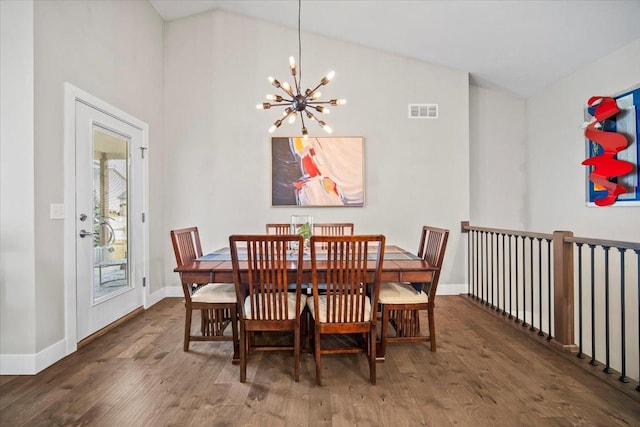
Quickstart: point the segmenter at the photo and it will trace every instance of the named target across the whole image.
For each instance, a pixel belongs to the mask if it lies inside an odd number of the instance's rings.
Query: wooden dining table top
[[[434,272],[437,268],[408,251],[395,245],[385,245],[385,249],[382,270],[381,282],[428,282],[432,280]],[[218,283],[233,282],[233,270],[229,248],[227,247],[205,255],[191,263],[185,264],[173,270],[181,275],[181,280],[186,283]],[[311,260],[309,255],[305,253],[302,268],[304,281],[311,281]],[[317,263],[318,273],[322,276],[322,271],[327,262],[319,254]],[[290,260],[292,272],[296,267],[296,261]],[[375,268],[375,263],[371,260],[371,268]],[[243,264],[241,257],[240,268]]]

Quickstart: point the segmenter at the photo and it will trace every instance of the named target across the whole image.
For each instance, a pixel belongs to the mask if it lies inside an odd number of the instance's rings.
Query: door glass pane
[[[128,160],[129,141],[108,131],[94,126],[93,131],[94,148],[93,153],[93,170],[94,226],[93,230],[94,264],[94,288],[93,297],[94,303],[100,302],[125,291],[130,287],[128,269],[128,173],[129,169]]]

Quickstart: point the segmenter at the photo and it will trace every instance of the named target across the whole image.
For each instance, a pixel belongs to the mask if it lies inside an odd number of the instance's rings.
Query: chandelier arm
[[[317,122],[319,121],[315,115],[309,111],[308,110],[304,110],[308,113],[307,114],[311,116],[312,120],[316,121]]]
[[[309,101],[305,103],[308,105],[316,105],[327,104],[331,104],[331,101]]]
[[[285,103],[271,104],[270,105],[271,107],[280,106],[289,106],[291,105],[293,101],[292,100]]]
[[[292,116],[290,115],[296,112],[296,110],[295,109],[291,109],[282,119],[279,120],[284,121],[289,117],[290,116]]]
[[[290,87],[290,91],[288,91],[283,87],[281,85],[280,89],[288,95],[292,97],[293,98],[295,96],[291,90],[291,89]]]
[[[307,93],[307,96],[311,97],[323,84],[321,81],[315,88]]]

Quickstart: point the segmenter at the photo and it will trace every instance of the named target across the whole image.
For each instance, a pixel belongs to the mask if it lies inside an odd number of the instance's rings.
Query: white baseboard
[[[466,294],[468,290],[468,285],[464,284],[438,284],[437,295],[453,295]]]
[[[174,286],[172,287],[168,287],[164,288],[165,290],[165,297],[184,297],[184,295],[183,290],[181,286]]]
[[[0,375],[34,375],[45,369],[66,356],[66,340],[62,339],[43,350],[35,354],[0,354]]]
[[[178,286],[169,287],[163,288],[151,294],[147,298],[145,306],[145,310],[167,297],[183,297],[184,295],[182,289],[182,287]]]
[[[153,293],[149,294],[145,302],[144,308],[147,309],[159,302],[165,297],[165,292],[164,288],[161,289]]]

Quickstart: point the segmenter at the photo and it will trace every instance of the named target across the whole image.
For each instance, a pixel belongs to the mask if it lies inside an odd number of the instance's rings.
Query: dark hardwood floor
[[[388,349],[386,362],[378,365],[377,386],[369,384],[367,361],[364,355],[323,356],[323,386],[315,387],[313,355],[302,354],[301,382],[293,383],[293,357],[288,353],[271,352],[250,354],[246,384],[239,383],[239,366],[231,364],[231,342],[195,342],[188,353],[182,351],[184,309],[181,298],[166,299],[35,376],[4,376],[0,378],[0,426],[90,425],[95,426],[225,426],[230,425],[281,426],[310,425],[413,426],[417,425],[510,426],[567,425],[640,426],[640,403],[580,368],[556,352],[538,343],[461,297],[438,297],[436,313],[439,350],[430,353],[428,343],[391,345]]]

